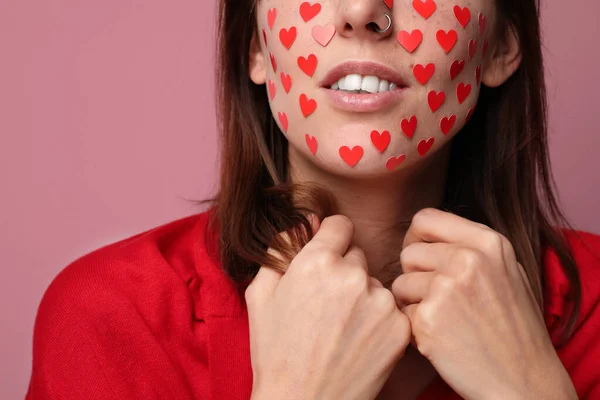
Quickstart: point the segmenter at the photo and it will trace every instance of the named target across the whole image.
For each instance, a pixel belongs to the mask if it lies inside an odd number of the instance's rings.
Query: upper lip
[[[408,86],[401,74],[383,64],[372,61],[347,61],[337,65],[328,71],[327,73],[320,83],[320,87],[329,87],[342,78],[350,74],[358,74],[362,76],[376,76],[389,82],[394,83],[401,88]]]

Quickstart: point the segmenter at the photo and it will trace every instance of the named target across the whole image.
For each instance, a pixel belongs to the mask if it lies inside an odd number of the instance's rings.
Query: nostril
[[[352,31],[353,29],[352,25],[350,23],[346,23],[345,26],[345,30],[348,31]]]
[[[377,32],[379,28],[380,29],[378,25],[374,22],[371,22],[366,25],[367,29],[372,31],[375,32]]]

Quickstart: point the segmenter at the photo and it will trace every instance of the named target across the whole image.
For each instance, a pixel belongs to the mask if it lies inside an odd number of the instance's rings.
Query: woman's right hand
[[[369,276],[366,259],[362,250],[350,245],[355,228],[350,219],[340,215],[325,218],[319,228],[317,220],[313,225],[314,238],[295,256],[284,275],[263,265],[245,293],[249,319],[251,360],[253,371],[252,399],[260,400],[264,399],[293,400],[300,399],[363,400],[376,398],[398,361],[402,358],[411,338],[410,322],[397,306],[393,294],[377,280]]]

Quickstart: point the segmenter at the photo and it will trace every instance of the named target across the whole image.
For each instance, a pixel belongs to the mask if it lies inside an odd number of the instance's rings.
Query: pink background
[[[174,2],[107,0],[102,2],[13,0],[3,2],[0,17],[0,178],[2,189],[0,216],[0,250],[3,260],[3,273],[0,282],[0,302],[2,327],[0,353],[0,398],[19,398],[25,394],[31,366],[31,337],[36,310],[44,290],[56,274],[75,258],[100,246],[198,211],[185,199],[202,198],[213,192],[216,174],[216,143],[212,96],[213,91],[214,1],[180,1]],[[551,108],[551,154],[566,213],[579,229],[600,232],[600,217],[596,205],[600,203],[599,159],[600,137],[600,114],[597,96],[600,91],[598,28],[594,20],[600,13],[600,4],[592,0],[581,0],[575,5],[547,0],[544,9],[544,29]]]

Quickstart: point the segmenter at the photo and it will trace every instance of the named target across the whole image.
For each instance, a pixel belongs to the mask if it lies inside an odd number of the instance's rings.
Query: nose
[[[391,25],[391,11],[384,0],[340,0],[339,9],[337,14],[335,23],[338,34],[344,37],[356,37],[362,39],[368,39],[375,40],[389,37],[392,33],[393,29]]]

